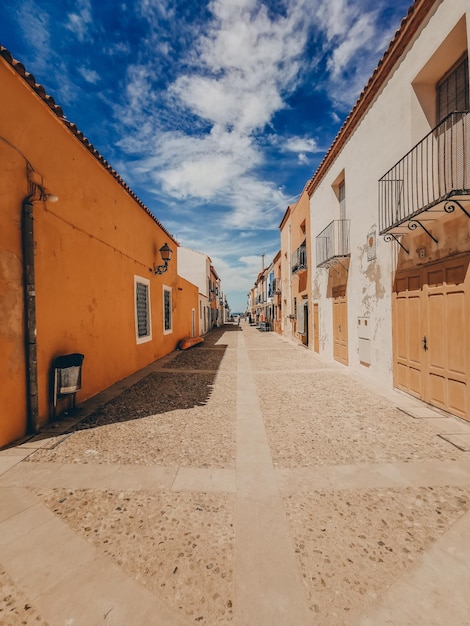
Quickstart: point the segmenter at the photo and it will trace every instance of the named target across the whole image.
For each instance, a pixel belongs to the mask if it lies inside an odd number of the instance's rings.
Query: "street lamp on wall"
[[[158,266],[154,266],[154,274],[162,274],[168,270],[168,264],[171,259],[172,251],[166,242],[159,250],[161,257],[164,263]]]

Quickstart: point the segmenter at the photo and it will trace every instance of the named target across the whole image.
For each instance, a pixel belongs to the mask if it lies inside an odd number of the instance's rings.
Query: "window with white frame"
[[[136,343],[138,344],[147,342],[152,339],[151,322],[150,295],[150,282],[148,279],[138,276],[134,276],[134,299],[135,321]]]
[[[168,334],[172,332],[172,291],[171,287],[163,286],[163,308],[164,330],[164,334]]]

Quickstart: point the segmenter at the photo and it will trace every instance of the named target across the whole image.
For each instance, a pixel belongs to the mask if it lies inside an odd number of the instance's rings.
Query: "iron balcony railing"
[[[379,180],[379,231],[383,234],[452,197],[470,194],[470,111],[451,113],[413,148]]]
[[[346,219],[332,221],[316,238],[316,255],[317,267],[321,267],[334,259],[346,257],[350,255],[350,220]]]
[[[300,245],[292,255],[291,260],[291,266],[293,274],[307,269],[307,249],[305,244]]]

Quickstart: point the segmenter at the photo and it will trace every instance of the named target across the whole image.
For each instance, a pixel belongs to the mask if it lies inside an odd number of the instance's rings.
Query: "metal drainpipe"
[[[36,306],[34,259],[34,227],[33,204],[33,196],[29,195],[23,200],[22,209],[22,233],[23,255],[24,289],[25,311],[25,338],[27,394],[28,404],[28,432],[38,433],[38,386],[37,381]]]

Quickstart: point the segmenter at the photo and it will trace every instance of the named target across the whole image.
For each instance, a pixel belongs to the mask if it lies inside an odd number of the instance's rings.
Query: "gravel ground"
[[[316,491],[310,494],[287,496],[284,501],[311,609],[317,617],[318,624],[332,626],[352,624],[367,607],[380,597],[384,590],[403,573],[458,519],[470,508],[470,489],[424,487],[415,489],[360,490],[339,492],[331,491]]]
[[[67,523],[80,535],[109,557],[130,576],[156,594],[176,610],[182,612],[190,621],[208,624],[224,624],[231,621],[233,596],[233,496],[206,494],[158,493],[73,490],[40,490],[36,493],[52,511]]]
[[[101,408],[71,430],[71,435],[54,449],[40,449],[27,460],[71,463],[120,463],[129,464],[226,468],[234,466],[236,398],[232,380],[235,355],[226,354],[223,348],[205,349],[200,346],[190,351],[177,352],[171,360],[163,364],[162,369],[150,374]],[[217,394],[212,393],[217,383]],[[221,368],[222,357],[225,364]]]
[[[0,563],[0,625],[5,626],[48,626],[47,622],[43,620],[39,614],[29,601],[24,596],[17,585],[15,585],[9,576],[4,570]]]
[[[256,375],[258,392],[265,420],[265,425],[275,466],[282,468],[363,463],[379,463],[401,461],[416,461],[425,459],[454,460],[460,455],[459,451],[435,435],[431,425],[424,420],[414,420],[378,395],[358,387],[357,382],[332,369],[327,371],[318,371],[313,374],[297,373],[289,378],[289,385],[282,384],[281,376],[274,371]]]

